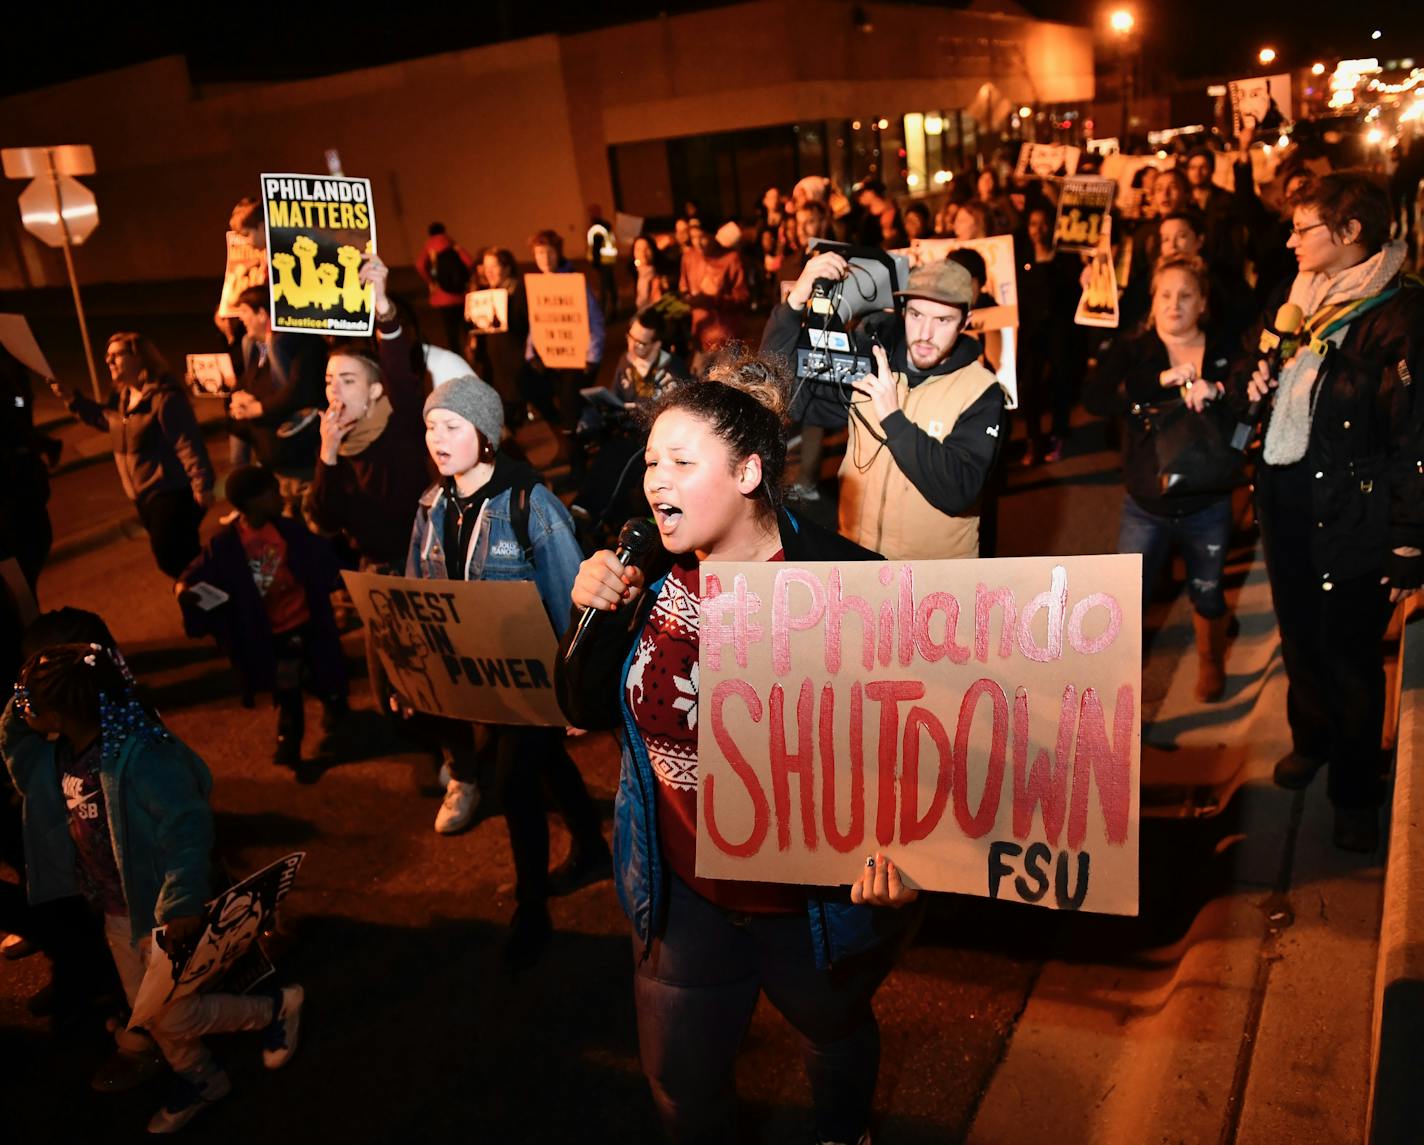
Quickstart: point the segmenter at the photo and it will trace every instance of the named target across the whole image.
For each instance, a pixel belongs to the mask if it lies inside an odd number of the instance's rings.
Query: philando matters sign
[[[1133,555],[848,564],[705,563],[700,625],[698,876],[825,885],[846,884],[863,856],[884,850],[911,885],[1069,909],[1135,915],[1138,895],[1140,741],[1141,557]]]

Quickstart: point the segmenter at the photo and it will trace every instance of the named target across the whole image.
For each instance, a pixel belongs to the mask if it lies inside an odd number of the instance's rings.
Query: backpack
[[[530,505],[533,486],[543,483],[536,477],[520,481],[511,488],[509,506],[509,521],[526,561],[534,566],[534,551],[530,533]],[[590,546],[593,539],[580,526],[580,522],[575,520],[574,536],[584,556],[589,556],[603,544]]]
[[[463,294],[469,279],[469,271],[453,243],[435,253],[431,261],[432,276],[441,290],[453,294]]]

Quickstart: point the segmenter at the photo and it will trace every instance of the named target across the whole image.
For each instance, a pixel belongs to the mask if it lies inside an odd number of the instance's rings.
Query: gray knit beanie
[[[499,448],[504,422],[503,403],[497,392],[489,385],[472,374],[448,380],[435,388],[426,400],[424,406],[424,416],[436,409],[447,409],[463,417],[474,425],[493,447]]]

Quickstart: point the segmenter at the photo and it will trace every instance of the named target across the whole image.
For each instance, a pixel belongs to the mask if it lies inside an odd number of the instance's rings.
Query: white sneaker
[[[264,1032],[263,1062],[266,1069],[279,1069],[288,1062],[297,1049],[302,1008],[304,1003],[304,988],[300,985],[289,985],[282,988],[277,1015]]]
[[[469,823],[480,801],[480,795],[477,784],[451,779],[447,787],[445,796],[435,820],[434,828],[437,833],[446,834],[454,834],[464,829]]]
[[[166,1103],[153,1116],[148,1124],[148,1133],[157,1135],[177,1132],[206,1108],[230,1093],[231,1083],[225,1072],[218,1070],[199,1082],[194,1082],[175,1074]]]

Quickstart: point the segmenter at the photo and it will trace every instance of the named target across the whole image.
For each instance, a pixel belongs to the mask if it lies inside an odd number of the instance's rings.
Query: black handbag
[[[1194,412],[1181,398],[1152,405],[1133,404],[1131,412],[1143,429],[1155,460],[1156,487],[1128,490],[1136,495],[1151,498],[1164,498],[1228,494],[1245,480],[1245,455],[1231,447],[1230,438],[1234,422],[1228,426],[1229,412],[1221,399],[1212,402],[1200,413]]]

